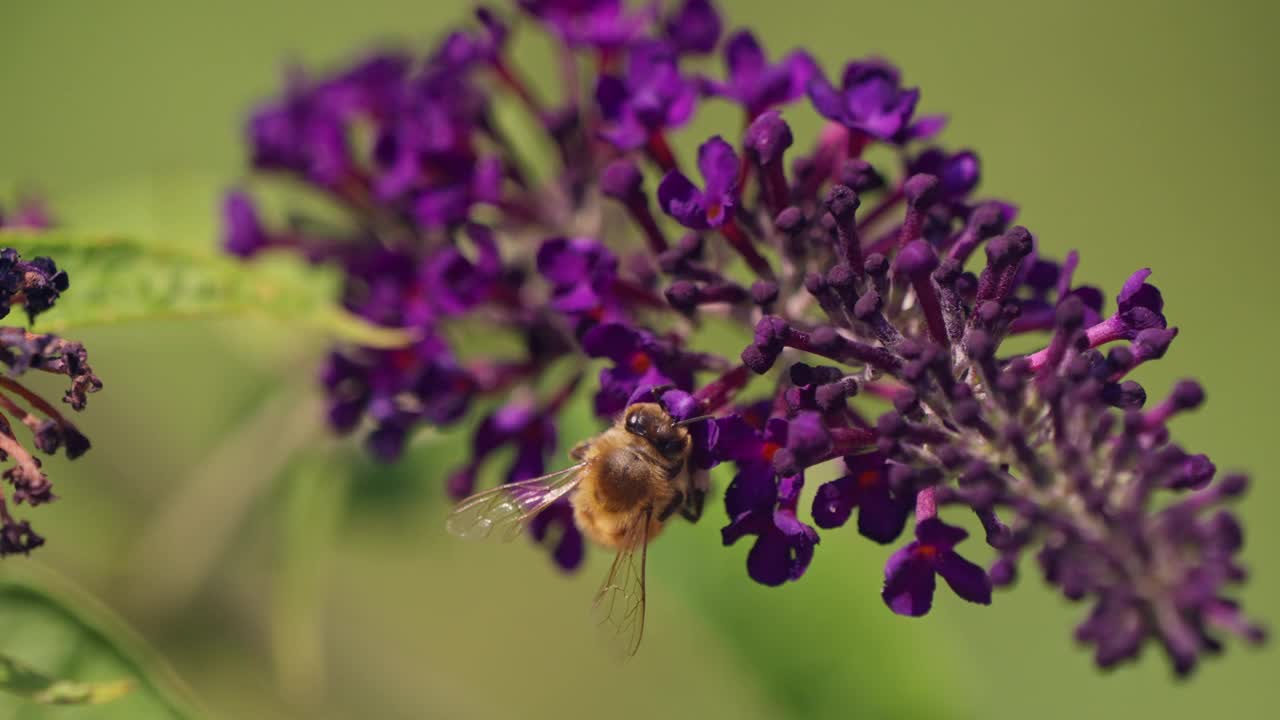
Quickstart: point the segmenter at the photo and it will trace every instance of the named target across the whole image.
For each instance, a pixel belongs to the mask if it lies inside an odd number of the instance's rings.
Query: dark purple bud
[[[1110,374],[1125,372],[1132,367],[1135,361],[1134,352],[1128,348],[1123,346],[1115,346],[1107,353],[1106,365]]]
[[[939,261],[936,253],[931,245],[925,240],[914,240],[901,249],[894,260],[894,268],[896,272],[912,277],[922,277],[931,273],[938,267]]]
[[[742,362],[754,373],[763,375],[770,370],[780,351],[773,351],[755,344],[749,344],[740,355]]]
[[[863,194],[883,187],[884,180],[871,164],[859,158],[847,160],[841,167],[838,176],[839,184],[849,187],[856,194]]]
[[[853,291],[855,283],[855,276],[853,271],[849,265],[845,263],[836,263],[828,272],[826,278],[828,285],[836,289],[842,296]]]
[[[694,283],[681,280],[673,283],[666,289],[665,294],[671,305],[682,312],[688,313],[696,310],[700,295],[699,290]]]
[[[947,258],[942,260],[938,266],[934,271],[932,277],[939,285],[946,286],[953,286],[962,273],[961,263],[951,258]]]
[[[920,409],[918,396],[914,390],[908,388],[897,393],[893,399],[894,408],[900,413],[906,416],[916,417],[916,413]]]
[[[888,437],[901,437],[907,432],[909,428],[907,424],[898,412],[885,412],[877,420],[877,431],[882,435]]]
[[[986,246],[986,252],[989,264],[994,267],[1003,267],[1018,262],[1029,254],[1033,248],[1032,238],[1028,230],[1021,226],[1015,226],[1004,234],[988,242]]]
[[[1169,399],[1177,410],[1190,410],[1198,408],[1204,401],[1205,395],[1202,386],[1197,382],[1190,380],[1182,380],[1175,385]]]
[[[879,313],[883,305],[883,301],[880,295],[875,290],[870,290],[862,295],[857,301],[854,308],[855,316],[860,320],[866,320],[875,314]]]
[[[780,162],[783,154],[794,143],[790,128],[777,111],[768,111],[756,118],[748,128],[744,137],[744,145],[755,162],[761,165],[770,165]]]
[[[1005,587],[1014,583],[1017,578],[1017,567],[1016,560],[1010,557],[1001,556],[992,564],[988,570],[988,574],[994,587]]]
[[[1133,350],[1136,360],[1143,361],[1158,359],[1163,357],[1171,343],[1178,333],[1177,328],[1149,328],[1139,332],[1133,340]]]
[[[982,420],[982,409],[980,404],[975,400],[969,399],[954,403],[952,410],[953,415],[958,423],[967,426],[977,426]]]
[[[927,207],[935,202],[939,185],[938,178],[928,174],[917,174],[910,177],[903,185],[903,193],[909,205],[913,207]]]
[[[1000,319],[1002,315],[1002,307],[1000,303],[988,300],[979,304],[976,309],[976,317],[985,325],[989,327],[994,326]]]
[[[1112,383],[1103,386],[1101,397],[1108,405],[1123,409],[1140,409],[1145,405],[1147,397],[1145,390],[1139,383],[1132,381],[1126,381],[1118,384]]]
[[[1083,325],[1085,314],[1084,304],[1076,297],[1070,296],[1058,305],[1055,314],[1055,325],[1063,331],[1068,332],[1075,331]]]
[[[838,222],[846,222],[851,218],[861,204],[856,192],[846,185],[838,184],[829,189],[825,203],[827,209]]]
[[[1004,231],[1005,229],[1007,215],[1002,203],[988,202],[980,205],[974,210],[970,217],[969,224],[981,238],[986,238],[992,237]]]
[[[638,200],[643,200],[643,175],[635,163],[628,159],[623,158],[611,162],[605,169],[601,177],[601,190],[607,196],[628,204]]]
[[[968,334],[966,342],[966,348],[970,356],[977,360],[985,360],[993,357],[996,350],[997,344],[994,338],[988,333],[982,330],[976,330]]]
[[[833,382],[817,386],[815,390],[814,399],[819,408],[828,412],[836,409],[842,406],[850,394],[850,388],[856,391],[857,385],[851,381],[849,382]]]
[[[804,230],[806,223],[804,215],[800,208],[793,206],[789,206],[778,213],[774,221],[775,227],[780,231],[789,235],[793,235]]]
[[[1249,481],[1246,476],[1237,474],[1224,477],[1217,485],[1218,492],[1224,497],[1237,497],[1244,494],[1247,489]]]
[[[1207,455],[1199,454],[1186,457],[1168,482],[1167,487],[1174,489],[1202,489],[1210,483],[1216,472],[1216,466],[1212,463]]]
[[[776,282],[765,280],[757,280],[750,288],[751,295],[753,302],[762,307],[766,308],[770,306],[777,300],[779,292],[779,288]]]
[[[666,18],[664,25],[667,36],[681,53],[706,54],[714,50],[719,40],[722,30],[721,18],[710,0],[685,0],[678,9]]]

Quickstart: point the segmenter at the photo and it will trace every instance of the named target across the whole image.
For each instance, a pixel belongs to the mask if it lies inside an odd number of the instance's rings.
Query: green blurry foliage
[[[0,691],[0,715],[9,718],[38,718],[71,711],[41,709],[40,705],[88,705],[75,711],[74,718],[147,720],[160,719],[183,720],[200,716],[186,689],[162,660],[105,608],[51,573],[5,567],[0,574]]]
[[[127,694],[131,686],[128,681],[118,681],[99,683],[84,683],[56,679],[27,666],[20,662],[6,656],[0,656],[0,689],[39,704],[62,705],[99,704],[115,700]]]

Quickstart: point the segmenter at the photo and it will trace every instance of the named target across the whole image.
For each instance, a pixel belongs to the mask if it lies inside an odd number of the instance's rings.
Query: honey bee
[[[648,543],[655,539],[676,511],[693,523],[700,517],[706,492],[687,467],[693,443],[686,426],[712,417],[702,416],[677,422],[658,402],[639,402],[629,405],[610,429],[574,447],[569,456],[577,463],[539,478],[508,484],[475,494],[461,502],[448,517],[447,530],[463,538],[494,538],[508,542],[521,534],[531,519],[562,497],[569,496],[577,527],[596,544],[618,551],[607,576],[593,601],[593,615],[628,657],[636,652],[643,636],[645,608],[645,568]]]

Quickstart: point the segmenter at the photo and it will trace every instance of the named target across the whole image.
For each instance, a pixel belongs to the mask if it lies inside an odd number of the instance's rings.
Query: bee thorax
[[[599,463],[598,488],[601,502],[611,509],[620,511],[629,510],[644,504],[656,494],[661,494],[658,486],[663,480],[659,467],[640,450],[625,446],[603,454],[595,461]]]

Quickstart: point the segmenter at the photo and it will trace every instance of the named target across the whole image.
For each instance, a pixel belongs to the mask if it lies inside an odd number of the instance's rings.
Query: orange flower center
[[[652,365],[652,361],[648,355],[641,351],[637,351],[629,358],[628,363],[629,367],[637,374],[642,374],[648,371]]]
[[[392,352],[391,359],[393,366],[400,371],[407,371],[415,365],[416,361],[416,356],[413,350],[408,348],[402,348]]]
[[[765,442],[761,450],[761,455],[764,460],[771,462],[781,446],[774,442]]]
[[[936,558],[939,553],[939,549],[935,546],[930,544],[921,544],[914,551],[916,555],[928,560],[932,560]]]
[[[708,221],[712,223],[718,222],[723,215],[724,209],[721,203],[718,202],[714,202],[707,206],[706,214]]]
[[[857,483],[859,487],[865,489],[873,486],[877,483],[879,476],[879,472],[875,470],[868,470],[861,473],[857,478]]]

